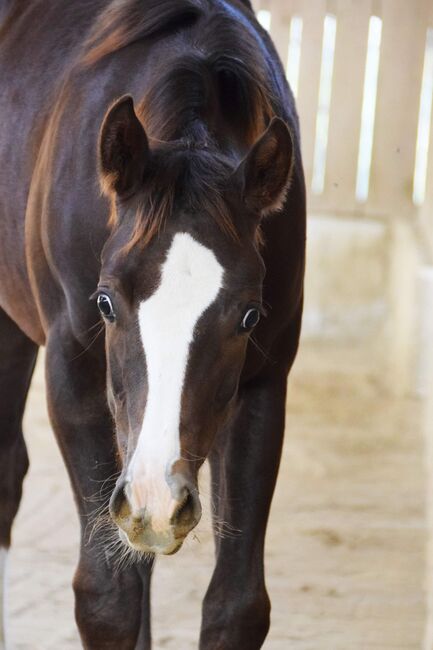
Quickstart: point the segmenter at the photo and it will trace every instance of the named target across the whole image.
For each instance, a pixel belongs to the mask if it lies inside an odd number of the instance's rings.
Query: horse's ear
[[[243,199],[248,208],[261,216],[280,209],[283,207],[290,181],[293,164],[293,142],[291,134],[286,124],[282,119],[275,117],[270,123],[267,129],[252,147],[237,169],[236,173],[241,182]]]
[[[149,154],[148,141],[144,129],[135,112],[132,96],[126,95],[117,100],[108,111],[102,123],[99,140],[99,160],[102,186],[105,193],[115,192],[120,196],[124,196],[133,192],[142,182],[145,168]]]

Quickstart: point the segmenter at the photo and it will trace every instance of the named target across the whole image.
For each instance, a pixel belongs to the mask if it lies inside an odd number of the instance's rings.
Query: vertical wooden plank
[[[430,135],[428,161],[427,172],[425,200],[419,211],[423,239],[425,247],[429,255],[430,262],[433,262],[433,111],[432,111],[430,127]],[[427,27],[433,28],[433,3],[431,3],[430,13],[427,22]],[[432,638],[433,636],[433,614],[432,616]],[[432,603],[433,601],[433,593],[432,595]]]
[[[290,31],[290,24],[293,6],[293,2],[289,0],[282,2],[279,0],[272,0],[270,7],[272,16],[270,33],[285,70],[287,66],[287,60]]]
[[[419,275],[421,318],[421,332],[419,348],[420,365],[422,355],[427,356],[426,379],[429,389],[424,418],[424,423],[426,446],[427,487],[428,548],[426,572],[427,580],[427,611],[423,650],[430,650],[433,646],[433,498],[433,437],[432,432],[433,408],[433,323],[431,315],[433,308],[433,172],[433,114],[432,112],[430,130],[429,153],[425,202],[421,209],[422,225],[422,234],[426,242],[429,266],[420,269]],[[433,3],[431,3],[427,26],[433,29]],[[426,348],[422,345],[426,343]]]
[[[371,0],[337,0],[336,7],[337,26],[332,93],[326,169],[325,190],[322,197],[315,197],[329,210],[337,212],[352,212],[356,207],[355,195],[362,107],[369,20],[371,13]]]
[[[425,39],[428,10],[431,0],[382,0],[381,17],[383,21],[381,56],[379,75],[375,129],[368,210],[384,214],[413,214],[415,211],[412,200],[412,193],[420,94],[424,55]]]
[[[256,12],[260,10],[265,10],[271,12],[271,23],[270,32],[271,36],[284,67],[286,70],[289,39],[290,35],[290,24],[291,20],[297,0],[254,0],[253,5]]]
[[[298,96],[297,103],[301,126],[303,160],[305,170],[307,189],[310,190],[312,177],[317,114],[319,85],[322,53],[323,29],[324,18],[326,14],[326,0],[298,0],[295,10],[303,19],[303,27]]]

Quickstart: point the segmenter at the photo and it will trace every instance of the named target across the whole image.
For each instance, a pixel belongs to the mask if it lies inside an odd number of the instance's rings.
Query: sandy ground
[[[281,472],[272,512],[267,543],[267,580],[273,604],[271,632],[264,647],[268,650],[407,650],[421,647],[425,622],[424,588],[426,536],[424,506],[423,440],[419,424],[419,402],[393,395],[370,346],[332,345],[325,342],[303,344],[290,384],[286,444]],[[26,416],[26,429],[33,468],[26,480],[23,503],[16,523],[10,575],[10,634],[14,650],[72,650],[80,647],[73,619],[73,604],[70,583],[77,555],[77,523],[67,479],[46,418],[42,371],[40,366],[34,380]],[[213,548],[210,532],[205,522],[200,526],[199,541],[192,541],[176,556],[160,559],[155,572],[153,594],[154,649],[189,650],[197,647],[201,600],[211,573]]]

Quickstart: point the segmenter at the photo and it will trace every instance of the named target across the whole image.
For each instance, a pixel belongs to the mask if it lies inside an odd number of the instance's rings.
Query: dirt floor
[[[423,443],[419,422],[419,402],[406,398],[394,398],[371,346],[323,344],[303,344],[290,384],[286,443],[282,467],[270,523],[267,546],[267,580],[273,604],[272,627],[265,650],[405,650],[421,648],[425,622],[425,537]],[[10,575],[10,634],[14,650],[72,650],[80,647],[73,619],[73,604],[70,584],[77,555],[77,523],[66,475],[47,422],[41,366],[34,380],[26,417],[26,431],[33,466],[25,484],[24,500],[16,523]],[[154,578],[153,598],[154,650],[191,650],[197,646],[201,600],[211,573],[213,551],[207,516],[195,541],[191,541],[177,556],[159,559]]]

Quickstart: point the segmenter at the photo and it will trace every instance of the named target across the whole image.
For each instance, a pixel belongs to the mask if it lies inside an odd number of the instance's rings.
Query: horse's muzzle
[[[155,509],[155,495],[148,491],[143,493],[149,495],[149,503],[142,502],[137,504],[137,498],[134,498],[134,485],[127,482],[121,482],[116,486],[110,501],[110,515],[119,528],[121,539],[129,546],[135,550],[145,553],[155,553],[169,555],[178,551],[189,532],[197,525],[201,517],[201,506],[197,489],[179,474],[170,479],[170,498],[159,499]]]

